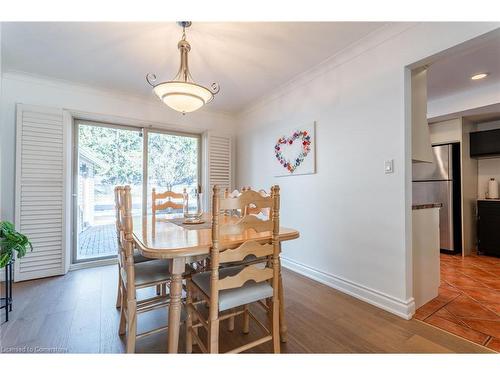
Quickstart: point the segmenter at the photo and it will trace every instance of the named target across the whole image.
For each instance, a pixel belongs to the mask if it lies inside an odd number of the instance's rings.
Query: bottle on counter
[[[495,178],[490,178],[488,185],[488,196],[487,194],[488,199],[498,199],[499,197],[498,184]]]

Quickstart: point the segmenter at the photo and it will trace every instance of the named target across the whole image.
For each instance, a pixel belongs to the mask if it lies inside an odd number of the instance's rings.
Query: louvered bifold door
[[[231,136],[208,132],[207,139],[207,178],[208,192],[207,196],[211,198],[213,186],[217,184],[222,190],[226,188],[231,190],[233,185],[232,180],[232,140]],[[208,200],[209,207],[211,207],[211,199]]]
[[[16,196],[15,219],[16,229],[28,236],[33,245],[33,250],[15,262],[15,281],[65,274],[65,180],[66,130],[63,123],[63,110],[17,104],[16,162]]]

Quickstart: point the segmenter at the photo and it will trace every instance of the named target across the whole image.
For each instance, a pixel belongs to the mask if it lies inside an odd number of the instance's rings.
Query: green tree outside
[[[137,185],[142,184],[142,170],[143,138],[135,131],[97,126],[79,125],[79,145],[92,151],[96,156],[107,164],[106,166],[98,166],[96,172],[102,178],[101,184],[120,185],[126,184]],[[198,154],[198,138],[158,133],[149,133],[148,142],[149,155],[148,160],[149,185],[170,188],[177,185],[189,186],[197,182]]]

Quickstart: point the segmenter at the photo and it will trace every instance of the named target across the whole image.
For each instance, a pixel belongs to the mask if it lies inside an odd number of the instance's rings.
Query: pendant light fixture
[[[192,48],[186,38],[185,29],[191,26],[191,22],[187,21],[177,23],[183,30],[182,37],[178,44],[178,48],[180,52],[180,67],[176,76],[172,80],[156,84],[154,83],[157,79],[155,74],[147,74],[146,80],[153,88],[154,93],[167,105],[171,108],[184,114],[188,112],[193,112],[213,100],[214,96],[219,92],[219,85],[213,82],[209,89],[194,82],[189,70],[188,63],[188,54]]]

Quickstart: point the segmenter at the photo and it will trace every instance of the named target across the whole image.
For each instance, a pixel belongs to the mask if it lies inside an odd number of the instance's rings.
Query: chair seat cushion
[[[258,283],[253,281],[249,281],[241,287],[232,289],[222,290],[219,293],[219,311],[222,311],[254,302],[273,296],[273,290],[270,284],[266,281]],[[204,293],[210,296],[210,280],[211,272],[209,271],[192,275],[192,280]],[[232,276],[237,274],[245,267],[241,266],[231,267],[219,269],[219,278],[222,279],[228,276]]]
[[[168,260],[150,260],[148,261],[135,264],[134,268],[135,270],[135,285],[138,286],[164,281],[168,281],[171,276],[169,272]]]
[[[153,260],[150,258],[144,257],[144,256],[140,254],[138,250],[135,250],[134,253],[133,257],[134,259],[134,263],[140,263]]]

